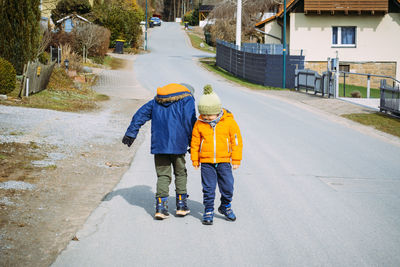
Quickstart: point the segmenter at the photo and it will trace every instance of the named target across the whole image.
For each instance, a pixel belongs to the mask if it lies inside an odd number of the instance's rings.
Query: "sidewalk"
[[[269,91],[259,91],[270,96],[275,96],[293,103],[301,103],[334,115],[340,116],[344,114],[359,113],[372,113],[378,111],[379,99],[367,99],[345,98],[341,98],[337,99],[333,98],[328,98],[317,96],[311,93],[293,91],[283,90],[285,91],[273,90]]]
[[[347,98],[341,97],[340,100],[355,104],[364,107],[369,108],[373,110],[379,111],[380,99],[378,98]]]

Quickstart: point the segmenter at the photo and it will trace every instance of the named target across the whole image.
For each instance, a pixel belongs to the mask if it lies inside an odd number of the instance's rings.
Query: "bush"
[[[99,25],[105,27],[110,30],[111,34],[111,38],[110,42],[111,46],[115,45],[115,40],[119,39],[123,39],[132,47],[138,47],[140,42],[141,33],[142,33],[140,26],[140,21],[144,20],[144,12],[139,7],[135,5],[130,5],[128,6],[121,2],[116,1],[111,4],[105,4],[97,5],[93,12],[95,17],[94,22]]]
[[[7,94],[11,92],[15,89],[16,83],[16,72],[12,64],[8,61],[2,58],[0,58],[0,94]]]
[[[50,61],[50,54],[46,52],[44,52],[40,54],[38,58],[39,62],[43,64],[48,64]]]
[[[61,46],[62,51],[61,56],[61,61],[63,65],[64,63],[64,62],[67,58],[69,61],[69,70],[75,70],[78,72],[80,72],[82,68],[82,57],[73,51],[72,47],[68,44],[64,44],[66,45]]]
[[[236,28],[235,24],[231,21],[220,20],[216,20],[214,24],[210,25],[207,25],[204,29],[205,33],[206,31],[211,34],[210,39],[211,43],[214,44],[216,43],[216,39],[218,39],[233,43],[235,42]],[[243,35],[242,33],[242,37],[245,37]],[[241,39],[244,40],[243,38]]]
[[[101,26],[94,24],[83,24],[85,25],[80,25],[74,29],[73,34],[74,32],[76,42],[76,46],[73,50],[78,51],[82,54],[83,47],[89,50],[89,56],[103,56],[107,53],[110,42],[110,36],[111,34],[109,30]]]
[[[360,91],[352,91],[351,93],[351,97],[354,98],[361,98],[362,96]]]
[[[200,9],[196,8],[195,9],[188,12],[183,15],[185,16],[182,18],[190,24],[188,25],[195,26],[199,24],[199,10]]]
[[[73,47],[76,47],[76,41],[74,33],[67,33],[63,31],[58,31],[60,32],[53,33],[52,36],[51,40],[49,45],[55,47],[62,46],[68,44]]]

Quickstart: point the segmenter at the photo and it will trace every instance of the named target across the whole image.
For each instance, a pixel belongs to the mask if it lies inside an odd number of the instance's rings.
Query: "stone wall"
[[[394,77],[396,76],[396,62],[340,62],[341,71],[342,70],[350,72],[370,74],[378,75],[382,75]],[[367,87],[367,76],[364,76],[352,74],[348,76],[346,74],[346,84],[350,84],[355,85]],[[321,74],[323,72],[327,70],[327,62],[317,62],[305,62],[305,68],[311,69],[316,71]],[[379,88],[381,77],[371,77],[371,88]],[[341,83],[345,82],[344,81],[343,75],[341,75],[340,82]],[[393,83],[391,79],[387,80],[389,84]]]

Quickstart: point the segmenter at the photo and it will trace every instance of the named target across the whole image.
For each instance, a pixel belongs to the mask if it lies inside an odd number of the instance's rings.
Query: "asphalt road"
[[[235,192],[232,206],[238,218],[233,224],[217,214],[213,226],[201,225],[203,206],[199,171],[193,169],[187,156],[191,214],[184,218],[173,217],[163,221],[153,220],[156,177],[150,147],[149,128],[142,130],[144,141],[140,146],[130,168],[114,191],[110,193],[93,213],[77,236],[80,241],[71,241],[68,247],[57,259],[53,266],[309,266],[400,266],[400,147],[393,144],[345,126],[320,115],[268,96],[238,87],[199,67],[195,59],[206,54],[190,47],[184,33],[176,23],[165,23],[160,27],[153,29],[149,38],[149,47],[152,53],[138,56],[135,63],[135,74],[139,82],[152,93],[160,86],[173,82],[186,82],[196,86],[196,97],[200,97],[201,89],[207,83],[212,84],[225,106],[233,113],[241,129],[244,142],[244,159],[240,168],[235,173]],[[170,211],[175,209],[174,188],[171,184]]]

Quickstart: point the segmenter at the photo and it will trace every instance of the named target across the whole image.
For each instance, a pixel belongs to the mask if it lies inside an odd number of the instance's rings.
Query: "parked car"
[[[161,26],[161,19],[157,17],[153,17],[150,19],[150,23],[151,23],[155,26]]]

